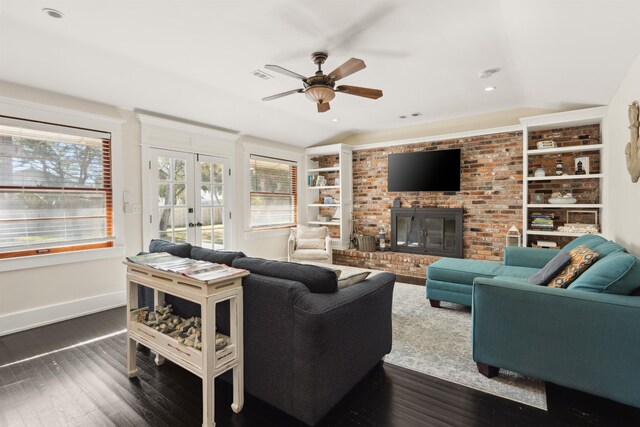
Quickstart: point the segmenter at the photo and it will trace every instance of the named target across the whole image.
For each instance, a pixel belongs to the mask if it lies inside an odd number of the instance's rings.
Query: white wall
[[[46,266],[31,266],[28,260],[19,260],[23,268],[5,271],[9,261],[0,260],[0,335],[124,304],[125,269],[122,264],[123,256],[137,253],[148,245],[142,238],[142,214],[123,214],[122,209],[122,192],[129,191],[132,203],[142,203],[141,149],[140,144],[141,126],[135,114],[131,111],[20,85],[0,81],[0,96],[40,107],[37,119],[44,120],[48,109],[82,114],[120,122],[120,154],[114,153],[114,180],[120,184],[114,188],[114,203],[118,208],[115,220],[119,223],[118,250],[107,256],[94,257],[90,260],[78,260],[78,254],[42,255],[52,261]],[[253,256],[273,258],[286,258],[286,246],[287,232],[265,233],[246,233],[244,227],[244,174],[249,166],[242,161],[245,143],[296,156],[300,156],[304,149],[246,136],[236,142],[234,158],[235,179],[234,186],[234,226],[235,248]],[[8,112],[8,103],[0,104],[0,114]],[[74,125],[51,119],[51,122]],[[57,263],[64,259],[69,262]]]
[[[640,55],[635,61],[620,85],[609,105],[607,118],[608,134],[608,157],[606,174],[608,174],[609,191],[608,204],[609,202],[608,216],[610,220],[609,229],[613,240],[625,247],[636,256],[640,256],[640,182],[632,183],[626,167],[626,161],[624,151],[626,145],[630,140],[628,113],[628,106],[634,100],[640,101]]]

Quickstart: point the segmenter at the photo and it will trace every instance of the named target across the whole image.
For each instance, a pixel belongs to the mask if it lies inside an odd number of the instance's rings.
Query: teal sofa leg
[[[440,305],[441,301],[432,299],[429,299],[429,300],[431,307],[435,308],[439,308],[441,307]]]
[[[478,371],[483,375],[488,378],[491,378],[497,376],[499,372],[500,368],[496,367],[486,364],[477,362]]]

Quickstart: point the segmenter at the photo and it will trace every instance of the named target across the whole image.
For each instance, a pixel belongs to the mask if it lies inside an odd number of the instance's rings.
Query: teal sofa
[[[487,266],[483,271],[485,275],[474,278],[472,289],[472,354],[480,372],[488,378],[497,375],[502,368],[640,408],[640,260],[615,243],[598,236],[586,235],[578,238],[565,247],[569,249],[583,244],[599,253],[599,259],[566,289],[552,288],[527,284],[525,270],[513,270],[507,267],[527,268],[536,271],[558,252],[545,249],[507,248],[504,268],[492,270]],[[490,277],[490,271],[501,271],[501,275]],[[521,276],[509,275],[514,271]]]
[[[426,296],[433,307],[440,307],[440,302],[445,301],[470,306],[472,305],[472,292],[474,281],[481,278],[503,278],[526,282],[529,277],[535,273],[557,254],[559,250],[515,247],[505,247],[504,263],[466,259],[442,258],[427,267]],[[584,244],[593,249],[602,244],[607,243],[607,253],[625,250],[621,247],[597,235],[584,235],[569,243],[564,249],[570,250],[579,245]],[[615,245],[609,249],[610,244]]]

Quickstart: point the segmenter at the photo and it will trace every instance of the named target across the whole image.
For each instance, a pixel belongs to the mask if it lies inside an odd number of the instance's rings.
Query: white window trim
[[[251,190],[250,165],[250,156],[254,155],[270,157],[275,157],[292,162],[296,163],[297,167],[297,207],[298,215],[297,222],[301,224],[301,202],[302,198],[301,173],[303,173],[302,166],[303,154],[292,151],[277,149],[253,143],[243,143],[244,198],[244,239],[250,240],[286,236],[290,235],[290,228],[255,230],[251,229],[250,194]]]
[[[0,259],[0,272],[79,262],[117,257],[124,257],[125,251],[124,216],[121,196],[123,189],[122,138],[122,129],[123,119],[114,117],[100,115],[77,110],[0,96],[0,115],[4,115],[24,119],[97,130],[111,133],[112,172],[113,228],[114,246],[109,248],[102,248],[4,259]]]

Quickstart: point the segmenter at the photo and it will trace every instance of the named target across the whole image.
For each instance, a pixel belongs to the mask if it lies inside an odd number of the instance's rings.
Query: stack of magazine
[[[146,265],[153,268],[165,271],[177,273],[198,280],[205,282],[230,276],[247,271],[220,264],[187,258],[178,257],[165,252],[159,252],[127,257],[129,261],[137,264]]]

